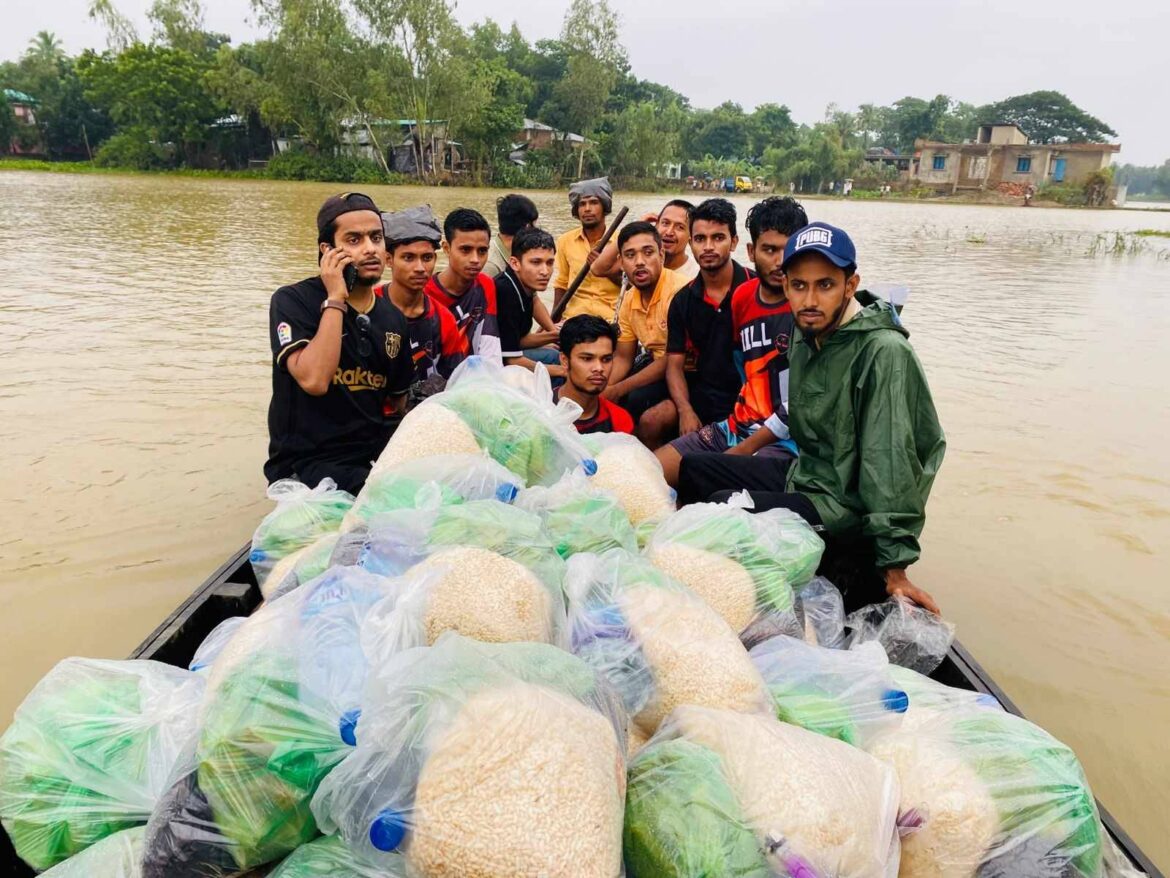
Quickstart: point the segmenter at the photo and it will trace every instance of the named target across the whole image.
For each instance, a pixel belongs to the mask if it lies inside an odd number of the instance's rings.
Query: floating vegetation
[[[987,234],[978,233],[976,234],[969,234],[966,239],[967,243],[972,244],[987,244]]]
[[[1146,229],[1140,229],[1133,233],[1135,235],[1143,238],[1148,237],[1153,237],[1170,238],[1170,230]]]

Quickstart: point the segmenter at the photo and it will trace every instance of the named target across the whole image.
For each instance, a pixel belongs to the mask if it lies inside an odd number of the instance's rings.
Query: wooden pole
[[[590,271],[590,265],[587,260],[575,278],[567,289],[565,294],[560,301],[555,304],[551,317],[554,322],[559,321],[567,305]],[[607,245],[628,213],[628,207],[623,207],[617,215],[599,242],[594,249],[600,251]]]

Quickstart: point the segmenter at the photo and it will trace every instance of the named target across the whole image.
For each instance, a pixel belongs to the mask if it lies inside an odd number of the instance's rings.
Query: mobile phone
[[[348,293],[352,293],[354,287],[358,278],[358,269],[352,262],[343,267],[343,277]],[[336,249],[330,245],[329,250]]]

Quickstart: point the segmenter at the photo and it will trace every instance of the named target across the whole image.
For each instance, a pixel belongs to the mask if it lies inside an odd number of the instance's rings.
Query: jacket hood
[[[866,290],[858,290],[854,296],[863,309],[850,321],[838,329],[836,333],[848,333],[867,332],[879,330],[894,330],[909,338],[909,333],[901,323],[896,311],[887,301],[878,297]]]

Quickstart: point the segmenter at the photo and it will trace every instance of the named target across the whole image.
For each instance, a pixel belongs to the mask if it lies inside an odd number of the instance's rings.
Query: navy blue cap
[[[839,268],[844,268],[856,265],[856,249],[850,237],[844,230],[825,223],[814,222],[799,230],[789,237],[785,248],[782,269],[786,268],[793,259],[808,252],[815,252],[821,254]]]
[[[404,815],[392,809],[384,809],[376,815],[369,828],[369,838],[372,845],[377,850],[387,852],[397,849],[404,839],[407,828],[407,821]]]

